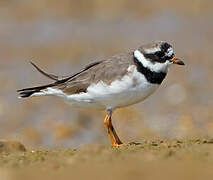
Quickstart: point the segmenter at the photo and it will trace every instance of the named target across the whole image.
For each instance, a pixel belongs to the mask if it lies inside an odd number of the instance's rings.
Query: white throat
[[[168,69],[169,67],[172,63],[169,61],[167,61],[164,63],[155,62],[154,64],[150,61],[146,59],[142,53],[138,50],[135,50],[134,53],[134,57],[145,67],[149,69],[154,72],[168,72]]]

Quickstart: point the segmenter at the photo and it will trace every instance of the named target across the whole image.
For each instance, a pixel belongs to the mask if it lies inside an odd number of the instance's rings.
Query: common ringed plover
[[[46,73],[33,63],[30,63],[41,73],[55,82],[45,85],[36,87],[20,89],[18,91],[21,98],[50,95],[58,96],[62,98],[72,106],[93,108],[102,110],[106,110],[106,116],[104,121],[112,146],[119,146],[123,144],[112,125],[112,114],[115,109],[134,104],[144,100],[156,90],[162,82],[166,76],[169,68],[173,64],[184,65],[184,62],[175,57],[173,49],[171,45],[164,41],[160,41],[143,45],[133,51],[116,55],[90,64],[86,66],[78,72],[69,76],[58,76]]]

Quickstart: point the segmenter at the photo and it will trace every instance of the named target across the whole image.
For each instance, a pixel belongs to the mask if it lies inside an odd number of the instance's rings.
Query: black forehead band
[[[161,46],[161,48],[165,53],[169,48],[173,47],[171,45],[167,43],[163,43]]]

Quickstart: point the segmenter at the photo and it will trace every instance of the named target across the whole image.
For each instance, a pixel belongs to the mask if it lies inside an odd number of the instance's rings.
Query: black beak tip
[[[186,64],[182,61],[180,60],[176,63],[179,65],[184,65]]]

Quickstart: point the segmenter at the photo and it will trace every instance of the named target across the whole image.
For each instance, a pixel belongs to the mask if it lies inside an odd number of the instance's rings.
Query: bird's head
[[[143,66],[148,68],[152,71],[157,72],[167,72],[170,65],[175,64],[180,65],[184,65],[184,62],[181,60],[175,57],[174,51],[172,46],[168,43],[164,41],[160,41],[156,42],[144,45],[134,51],[134,58],[136,58]]]

